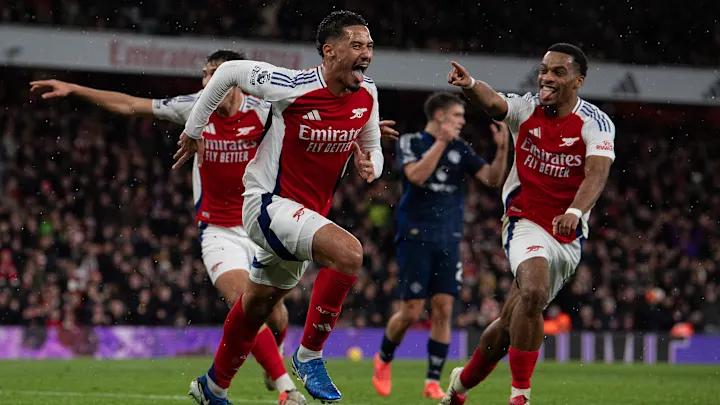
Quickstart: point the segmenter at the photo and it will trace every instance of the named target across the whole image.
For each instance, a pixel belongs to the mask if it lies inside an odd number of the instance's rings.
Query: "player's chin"
[[[544,107],[552,107],[556,105],[557,103],[557,98],[555,94],[545,98],[541,97],[539,99],[540,105]]]
[[[352,78],[346,85],[347,88],[352,92],[356,92],[361,89],[361,82],[359,82],[354,78]]]

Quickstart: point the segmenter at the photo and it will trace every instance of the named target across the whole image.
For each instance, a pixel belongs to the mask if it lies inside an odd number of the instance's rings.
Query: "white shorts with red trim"
[[[544,257],[549,262],[550,282],[550,294],[548,304],[555,298],[563,286],[574,273],[580,262],[583,240],[582,236],[567,244],[561,243],[554,238],[542,227],[527,219],[516,217],[504,217],[502,239],[506,254],[509,260],[512,273],[516,276],[519,265],[526,260],[536,257]]]
[[[228,271],[235,270],[242,270],[250,272],[252,262],[257,246],[248,236],[243,226],[225,227],[204,223],[200,223],[199,228],[199,238],[201,245],[203,262],[205,266],[211,282],[215,285],[217,279],[223,274]]]
[[[296,286],[312,260],[312,244],[315,233],[324,226],[333,222],[316,212],[292,200],[268,193],[264,194],[251,194],[245,196],[243,211],[243,220],[249,236],[258,246],[252,265],[250,277],[255,283],[272,286],[282,289],[291,289]]]

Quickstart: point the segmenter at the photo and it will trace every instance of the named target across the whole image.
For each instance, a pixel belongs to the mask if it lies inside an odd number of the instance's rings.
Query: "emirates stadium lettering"
[[[257,148],[258,144],[257,140],[216,140],[204,139],[205,149],[205,155],[204,160],[207,162],[232,163],[248,162],[251,157],[249,151]]]
[[[314,129],[305,125],[300,125],[299,136],[300,140],[310,141],[305,151],[316,153],[331,153],[348,152],[352,148],[352,144],[361,132],[361,128],[346,130],[333,129],[331,126],[326,129]]]
[[[549,152],[544,149],[539,148],[534,144],[530,138],[525,138],[520,147],[521,150],[528,152],[528,154],[523,162],[524,166],[541,173],[552,177],[563,178],[569,177],[571,168],[583,165],[583,159],[581,155],[576,155],[570,154]]]

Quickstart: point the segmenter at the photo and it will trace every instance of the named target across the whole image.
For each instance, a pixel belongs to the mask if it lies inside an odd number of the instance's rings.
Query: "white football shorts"
[[[199,238],[201,245],[203,262],[213,285],[222,273],[232,270],[242,270],[250,272],[252,262],[257,246],[248,236],[243,226],[227,227],[218,226],[210,224],[201,223],[199,227]]]
[[[296,202],[270,193],[264,194],[250,194],[245,196],[243,211],[243,220],[249,236],[258,246],[252,266],[250,277],[255,283],[272,286],[282,289],[291,289],[296,286],[312,260],[312,244],[315,233],[324,226],[333,222],[316,212],[307,208]]]
[[[550,290],[549,303],[555,298],[563,286],[574,273],[580,262],[583,241],[581,237],[568,244],[561,243],[554,238],[542,227],[527,219],[515,217],[505,217],[503,221],[502,239],[506,254],[509,260],[512,273],[516,276],[518,267],[523,261],[535,257],[543,257],[548,260],[550,276]]]

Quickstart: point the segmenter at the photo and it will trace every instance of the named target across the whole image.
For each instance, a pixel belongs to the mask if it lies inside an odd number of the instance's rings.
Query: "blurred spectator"
[[[571,319],[568,314],[561,312],[560,308],[556,305],[550,305],[547,311],[544,323],[544,333],[547,335],[552,335],[566,333],[570,332],[572,329]]]

